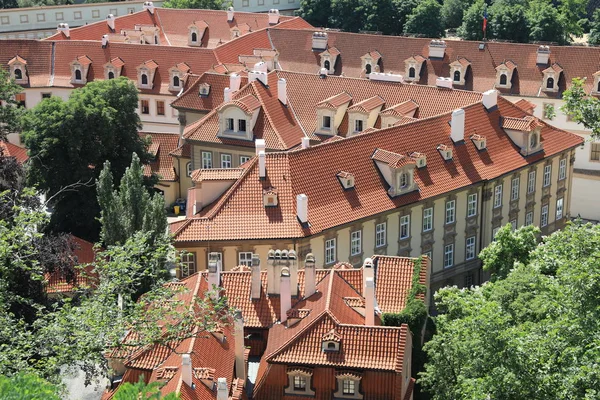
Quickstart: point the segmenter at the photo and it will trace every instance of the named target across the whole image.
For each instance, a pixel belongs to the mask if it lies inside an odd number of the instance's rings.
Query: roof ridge
[[[258,88],[256,88],[257,82],[258,81],[249,82],[254,85],[253,86],[255,94],[257,95],[258,99],[261,104],[263,108],[263,113],[266,117],[277,136],[279,144],[284,148],[286,148],[286,145],[279,131],[278,127],[274,123],[271,117],[270,112],[266,112],[267,108]],[[272,70],[267,76],[271,75],[275,75],[277,78],[277,74]]]

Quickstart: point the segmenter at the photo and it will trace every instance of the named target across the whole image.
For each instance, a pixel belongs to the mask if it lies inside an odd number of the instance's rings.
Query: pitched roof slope
[[[28,159],[27,149],[23,147],[18,146],[7,141],[0,141],[0,154],[5,157],[13,157],[21,164],[25,163]]]
[[[19,56],[27,61],[26,69],[29,80],[28,84],[21,84],[21,86],[28,87],[49,87],[51,80],[51,67],[52,43],[33,40],[7,39],[0,42],[0,65],[4,68],[14,56]]]
[[[178,148],[179,136],[176,134],[150,132],[140,132],[139,135],[145,138],[150,137],[151,143],[149,150],[154,156],[154,158],[148,165],[144,165],[144,175],[149,176],[153,174],[158,175],[160,180],[167,181],[173,181],[177,180],[177,176],[175,170],[171,153]]]
[[[230,85],[230,76],[209,72],[205,72],[196,79],[194,83],[187,88],[180,96],[171,103],[172,107],[191,110],[208,112],[218,107],[224,101],[224,89]],[[210,85],[209,95],[204,96],[199,95],[200,85]],[[247,85],[247,77],[241,76],[241,86]]]

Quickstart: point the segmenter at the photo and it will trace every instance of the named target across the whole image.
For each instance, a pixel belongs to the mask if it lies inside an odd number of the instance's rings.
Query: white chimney
[[[218,378],[217,385],[217,400],[228,400],[229,396],[229,390],[226,378],[222,377],[223,378]]]
[[[260,151],[258,156],[259,160],[259,178],[261,179],[265,179],[266,177],[266,156],[264,151]]]
[[[192,365],[191,358],[190,354],[182,354],[182,372],[181,370],[182,376],[182,381],[187,385],[192,388]]]
[[[452,89],[453,87],[453,82],[451,78],[447,77],[440,77],[436,78],[436,86],[439,87],[443,87]]]
[[[312,36],[312,50],[325,50],[327,49],[328,41],[328,35],[327,33],[322,31],[317,31],[319,32],[314,32]]]
[[[492,89],[483,93],[483,97],[482,101],[484,106],[487,110],[489,110],[496,106],[497,106],[497,97],[498,93],[496,90]]]
[[[154,14],[154,10],[155,8],[152,1],[147,1],[143,3],[143,10],[147,10],[151,13],[149,14]]]
[[[434,40],[436,39],[430,41],[429,48],[429,58],[444,58],[445,54],[446,45],[445,41],[441,40]]]
[[[108,14],[108,15],[106,18],[108,27],[113,31],[115,30],[115,16],[112,14]]]
[[[284,78],[280,78],[279,80],[278,78],[278,88],[277,86],[278,94],[278,98],[281,103],[285,105],[287,105],[287,82]]]
[[[283,324],[287,319],[287,313],[291,308],[291,285],[290,272],[288,268],[285,267],[281,269],[280,280],[280,302],[281,310],[280,308],[281,315],[280,320]]]
[[[302,148],[305,149],[310,147],[310,138],[308,137],[302,137]]]
[[[254,67],[253,71],[267,73],[268,71],[268,67],[266,63],[262,61],[260,61],[254,65]]]
[[[537,54],[536,63],[542,65],[547,65],[549,61],[549,57],[551,52],[549,46],[545,46],[541,45],[537,50]]]
[[[251,275],[251,299],[260,299],[262,286],[261,280],[260,259],[257,254],[253,254],[252,258]]]
[[[234,8],[232,7],[228,7],[227,12],[227,20],[228,22],[232,22],[234,18]]]
[[[102,48],[106,48],[108,44],[109,40],[108,35],[107,36],[106,34],[102,36]]]
[[[367,292],[366,291],[366,283],[369,278],[374,280],[374,266],[373,262],[371,258],[366,258],[363,264],[363,286],[364,284],[363,291]]]
[[[320,71],[320,77],[321,79],[325,79],[326,78],[328,74],[328,70],[325,68],[321,68]]]
[[[68,39],[70,36],[70,31],[68,23],[59,23],[57,29],[58,32],[62,32]]]
[[[272,25],[278,24],[279,20],[279,16],[280,14],[278,9],[270,9],[268,13],[269,19],[269,24]]]
[[[234,92],[239,90],[241,85],[241,77],[239,74],[233,73],[230,76],[230,90]]]
[[[300,194],[298,195],[297,196],[297,217],[300,222],[300,223],[304,224],[308,222],[308,198],[306,194]]]
[[[365,291],[364,295],[365,299],[365,325],[370,326],[375,326],[375,292],[374,281],[372,277],[366,279]]]
[[[226,103],[231,101],[231,96],[232,90],[228,87],[227,86],[224,90],[224,102]]]
[[[266,72],[256,71],[252,71],[248,73],[248,81],[251,82],[258,80],[262,82],[265,86],[268,85],[268,76]]]
[[[256,139],[255,142],[256,153],[257,155],[262,151],[264,152],[266,148],[266,143],[264,139]]]
[[[208,268],[208,281],[209,291],[213,291],[213,299],[216,300],[219,298],[219,294],[218,289],[216,290],[213,288],[219,288],[221,283],[220,280],[221,266],[221,262],[219,258],[220,254],[215,252],[209,253]]]
[[[236,377],[241,379],[244,383],[246,379],[245,360],[244,330],[244,322],[242,314],[240,310],[236,310],[234,317],[234,329],[235,351],[235,367]]]
[[[275,250],[270,249],[268,253],[267,260],[267,290],[268,294],[277,294],[276,287],[276,282],[279,278],[276,273],[276,269]]]
[[[316,292],[316,282],[315,261],[314,254],[310,253],[306,256],[305,263],[305,281],[304,285],[305,289],[304,297],[308,297]]]
[[[288,261],[289,259],[288,265],[290,270],[291,278],[291,295],[297,298],[298,294],[298,264],[297,255],[294,250],[289,250],[288,255]]]
[[[369,79],[375,81],[379,81],[396,82],[403,83],[404,79],[402,75],[398,74],[387,73],[379,72],[381,73],[375,72],[371,72],[369,75]]]
[[[465,113],[464,109],[457,109],[452,112],[451,127],[451,138],[454,143],[461,142],[459,141],[464,141],[465,123]]]

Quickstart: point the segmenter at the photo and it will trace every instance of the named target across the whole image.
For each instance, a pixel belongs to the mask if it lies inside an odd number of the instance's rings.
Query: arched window
[[[189,161],[186,165],[186,176],[191,176],[192,172],[192,163],[190,162]]]
[[[453,80],[456,82],[459,82],[460,80],[460,70],[459,72],[458,70],[454,72]]]
[[[197,41],[197,34],[196,32],[192,32],[191,37],[191,42],[196,43]]]
[[[330,61],[328,60],[327,59],[324,63],[324,68],[328,70],[330,69]]]
[[[399,180],[399,184],[400,188],[405,188],[408,184],[408,175],[405,173],[401,173],[400,176]]]
[[[336,344],[333,342],[328,342],[327,347],[327,349],[331,350],[335,350],[336,348]]]
[[[535,148],[537,145],[537,134],[532,134],[530,140],[530,146],[531,148]]]
[[[173,79],[173,86],[175,87],[179,87],[180,85],[180,80],[178,76],[174,76]]]
[[[82,78],[81,70],[77,69],[75,71],[75,80],[79,81],[83,79]]]
[[[156,40],[154,40],[155,44],[158,44],[158,35],[157,37],[156,35],[154,39]]]
[[[147,85],[148,83],[148,76],[146,74],[142,74],[141,77],[141,81],[142,85]]]
[[[414,67],[410,67],[409,70],[409,78],[415,78],[416,74],[416,72]]]
[[[500,79],[500,85],[506,85],[507,83],[507,75],[505,74],[501,74]]]
[[[547,83],[546,85],[547,89],[553,89],[554,87],[554,79],[550,77],[547,79]]]
[[[14,71],[14,76],[15,80],[21,80],[22,78],[22,73],[21,69],[17,68]]]
[[[108,76],[109,81],[110,79],[114,79],[115,77],[114,73],[113,71],[109,71]]]
[[[370,74],[372,69],[371,64],[366,64],[365,68],[366,72],[366,74]]]

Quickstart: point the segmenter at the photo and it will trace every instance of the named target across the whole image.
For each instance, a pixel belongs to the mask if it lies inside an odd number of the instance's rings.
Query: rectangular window
[[[446,202],[446,215],[445,220],[446,224],[450,224],[455,222],[455,200],[451,200]]]
[[[543,227],[547,226],[548,222],[548,205],[543,205],[541,211],[541,227]]]
[[[238,131],[241,132],[246,132],[246,120],[244,119],[239,119],[238,122]]]
[[[383,223],[377,224],[376,227],[376,247],[382,247],[386,245],[386,224],[384,221]]]
[[[496,208],[501,207],[502,205],[502,184],[495,186],[494,193],[494,200],[493,207]]]
[[[81,11],[75,11],[74,14],[74,19],[78,20],[82,19],[82,15]]]
[[[591,147],[590,160],[593,161],[600,161],[600,142],[596,142],[598,143],[591,143]]]
[[[99,18],[100,16],[100,11],[98,10],[92,10],[92,18]]]
[[[247,156],[240,156],[240,164],[242,164],[250,160],[251,157]]]
[[[115,7],[115,9],[109,9],[109,14],[111,14],[116,17],[118,16],[118,11]]]
[[[210,152],[202,152],[202,168],[204,169],[208,169],[212,168],[212,153]]]
[[[400,239],[404,239],[409,237],[410,235],[410,215],[406,215],[401,217],[400,218]]]
[[[535,190],[536,171],[534,170],[529,172],[528,177],[527,193],[529,194],[534,192]]]
[[[511,227],[511,228],[513,231],[517,229],[517,221],[518,220],[514,219],[510,221]]]
[[[56,11],[55,16],[56,21],[62,21],[64,20],[64,16],[63,12],[57,12]]]
[[[518,177],[516,177],[512,179],[511,184],[511,201],[513,201],[518,200],[519,196],[519,192],[520,178]]]
[[[432,229],[433,215],[433,208],[428,208],[423,210],[423,232],[429,231]]]
[[[50,93],[43,93],[42,94],[41,93],[42,99],[46,99],[51,97],[53,95]]]
[[[355,381],[350,379],[345,379],[343,382],[343,394],[346,395],[354,395],[355,393]]]
[[[38,22],[45,22],[45,14],[38,14],[36,15],[37,21]]]
[[[301,391],[305,391],[306,389],[306,377],[301,375],[295,375],[294,378],[294,390]]]
[[[431,261],[432,259],[432,251],[426,251],[428,252],[424,252],[423,255],[428,257]]]
[[[279,4],[280,0],[273,0],[273,4]]]
[[[226,118],[226,130],[233,131],[234,129],[234,120],[231,118]]]
[[[232,168],[232,155],[230,154],[221,154],[221,168]]]
[[[477,193],[473,193],[475,194],[470,194],[468,197],[468,201],[467,216],[470,217],[475,216],[477,213]]]
[[[28,23],[28,16],[26,15],[20,15],[20,23]]]
[[[258,0],[258,5],[260,6],[264,5],[264,0]]]
[[[186,277],[191,275],[196,272],[196,264],[195,253],[186,253],[180,255],[181,273],[181,277]]]
[[[526,214],[525,223],[526,226],[534,224],[533,223],[533,211],[531,211]]]
[[[141,113],[144,114],[149,114],[149,101],[147,100],[141,100]]]
[[[469,273],[465,275],[465,287],[470,288],[472,285],[473,287],[473,274],[471,273]]]
[[[242,0],[242,7],[248,7],[249,5],[249,0]]]
[[[566,179],[566,158],[564,158],[560,160],[559,165],[559,180],[563,180]]]
[[[26,94],[24,93],[19,93],[15,95],[15,100],[17,104],[18,107],[26,107]]]
[[[331,117],[329,116],[324,116],[323,119],[323,129],[330,129],[331,127]]]
[[[444,247],[444,268],[448,268],[453,266],[454,260],[454,244],[449,244]]]
[[[331,264],[335,262],[336,258],[336,238],[328,240],[325,243],[325,263],[327,264]]]
[[[165,114],[165,102],[163,101],[156,101],[157,113],[157,115],[162,116],[166,115]]]
[[[476,238],[475,236],[471,236],[466,239],[466,260],[470,260],[475,258],[475,248]]]
[[[355,132],[361,132],[363,129],[363,120],[358,119],[356,120],[355,121]]]
[[[557,199],[556,208],[556,220],[559,220],[563,218],[563,198],[559,198],[561,199]]]
[[[4,25],[8,25],[10,24],[10,20],[8,16],[1,16],[0,19],[0,24]]]
[[[549,164],[544,166],[543,185],[545,187],[549,186],[551,182],[551,164]]]
[[[250,266],[252,266],[252,252],[240,252],[239,255],[239,265]]]
[[[358,230],[360,231],[357,231],[351,232],[351,255],[354,256],[360,254],[362,251],[361,237],[362,231]]]

